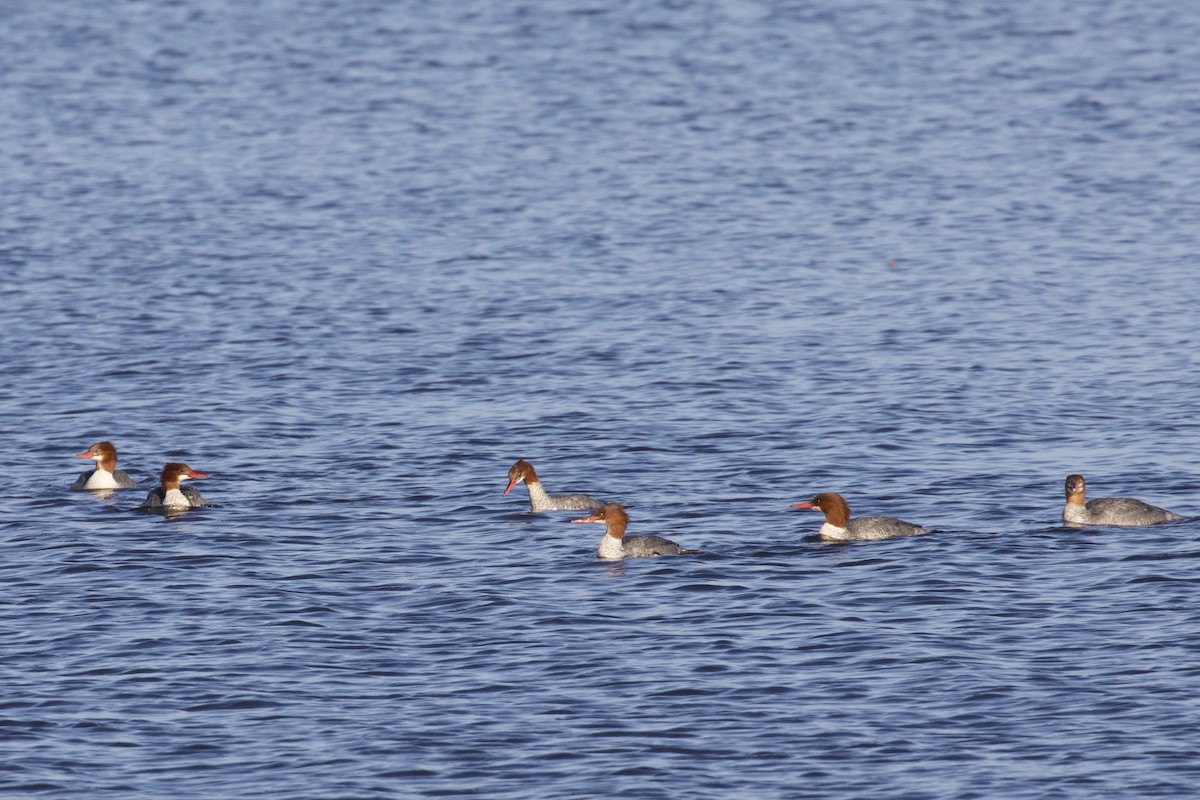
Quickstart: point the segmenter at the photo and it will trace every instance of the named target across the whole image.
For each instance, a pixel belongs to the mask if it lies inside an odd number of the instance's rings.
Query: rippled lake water
[[[0,9],[0,444],[8,458],[0,514],[0,794],[13,797],[958,798],[1183,797],[1195,792],[1200,705],[1196,600],[1200,521],[1145,529],[1065,529],[1060,521],[1065,475],[1084,473],[1091,497],[1128,495],[1197,515],[1200,162],[1200,24],[1188,4],[1107,2],[996,5],[778,2],[150,3],[12,2]],[[598,562],[599,526],[568,525],[571,513],[528,514],[523,487],[502,497],[511,462],[532,461],[551,491],[582,491],[626,504],[633,533],[662,534],[705,556]],[[841,491],[857,514],[893,514],[938,530],[928,537],[835,546],[814,539],[821,517],[788,508],[820,491]],[[133,513],[166,460],[212,474],[200,487],[215,507],[171,517]],[[68,489],[86,463],[71,457],[108,438],[140,488],[102,499]]]

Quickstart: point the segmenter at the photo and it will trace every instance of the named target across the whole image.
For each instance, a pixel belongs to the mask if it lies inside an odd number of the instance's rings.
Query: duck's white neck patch
[[[846,528],[833,525],[827,522],[822,525],[819,534],[822,538],[829,539],[846,539],[848,533]]]
[[[97,466],[83,487],[88,490],[97,489],[111,489],[120,488],[112,472],[103,469]]]
[[[539,481],[535,480],[526,480],[525,482],[530,499],[532,511],[540,511],[551,510],[553,505],[549,495]]]
[[[1089,513],[1083,503],[1073,503],[1068,500],[1064,508],[1063,517],[1064,522],[1073,523],[1086,523],[1089,519]]]
[[[622,560],[626,555],[622,539],[606,533],[602,540],[598,549],[598,554],[601,559],[608,560]]]

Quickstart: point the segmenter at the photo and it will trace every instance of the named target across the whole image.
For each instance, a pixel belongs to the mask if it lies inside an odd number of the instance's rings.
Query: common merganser
[[[71,490],[99,490],[136,488],[136,482],[123,471],[115,469],[117,461],[117,450],[111,442],[103,441],[92,445],[88,450],[75,456],[77,458],[93,459],[96,465],[94,470],[81,474],[73,485]]]
[[[838,493],[820,493],[809,502],[793,504],[792,508],[822,511],[825,515],[825,521],[818,533],[823,540],[836,542],[878,540],[929,533],[925,528],[894,518],[883,516],[873,516],[850,519],[850,509],[844,498]]]
[[[603,503],[591,497],[581,494],[572,494],[556,495],[548,494],[542,485],[532,465],[522,459],[518,459],[509,470],[508,475],[510,482],[503,494],[507,495],[518,483],[525,483],[529,495],[532,512],[597,509],[603,506]]]
[[[165,509],[169,510],[204,507],[209,505],[194,487],[180,487],[181,481],[189,479],[204,479],[210,476],[195,471],[185,464],[172,462],[165,465],[160,476],[161,486],[150,491],[140,508],[144,510],[149,509]]]
[[[612,561],[628,558],[649,557],[669,555],[699,555],[701,551],[687,550],[676,543],[658,536],[644,535],[629,537],[624,536],[628,521],[628,516],[622,505],[611,503],[600,506],[590,517],[570,521],[574,523],[600,523],[606,525],[606,533],[599,546],[598,551],[599,558]]]
[[[1082,475],[1075,474],[1067,477],[1065,483],[1066,504],[1062,516],[1064,523],[1072,527],[1082,527],[1088,525],[1127,526],[1144,526],[1164,523],[1185,518],[1181,515],[1131,498],[1102,498],[1085,502],[1085,481]]]

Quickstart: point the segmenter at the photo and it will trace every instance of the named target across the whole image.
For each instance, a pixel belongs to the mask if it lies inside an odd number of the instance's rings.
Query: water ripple
[[[1196,517],[1148,530],[1068,529],[1060,524],[1063,477],[1081,471],[1098,497],[1128,495],[1197,515],[1196,411],[1189,389],[1196,329],[1193,89],[1197,23],[1173,4],[1012,5],[972,9],[659,3],[454,6],[258,6],[218,1],[150,7],[123,1],[93,9],[17,3],[4,11],[0,132],[1,441],[10,469],[0,508],[1,606],[0,794],[25,797],[537,797],[1036,798],[1188,796],[1194,787]],[[633,532],[666,535],[705,556],[605,564],[595,558],[599,532],[559,514],[529,515],[521,491],[503,497],[506,469],[519,456],[535,464],[552,490],[580,490],[628,505]],[[845,493],[857,514],[896,514],[937,530],[928,537],[841,546],[819,542],[819,518],[787,507],[822,490]],[[212,473],[203,490],[216,507],[167,518],[133,512],[168,459]],[[139,488],[105,497],[69,492],[84,446],[111,438]]]

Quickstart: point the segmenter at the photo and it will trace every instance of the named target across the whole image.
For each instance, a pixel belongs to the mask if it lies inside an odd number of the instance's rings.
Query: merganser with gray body
[[[699,555],[700,551],[686,550],[676,543],[658,536],[644,535],[629,537],[624,536],[628,523],[628,515],[620,504],[610,503],[600,507],[589,517],[571,520],[572,523],[598,523],[606,525],[606,533],[602,540],[598,549],[599,558],[612,561],[633,558],[673,555]]]
[[[194,487],[181,487],[181,482],[190,479],[204,479],[210,476],[195,471],[185,464],[172,462],[165,465],[160,476],[161,487],[150,491],[140,510],[173,510],[204,507],[209,505]]]
[[[507,495],[518,483],[525,483],[530,498],[531,512],[538,512],[562,510],[576,510],[597,509],[603,506],[602,502],[583,494],[565,494],[555,495],[547,493],[540,481],[532,465],[522,459],[518,459],[509,470],[508,475],[510,482],[503,494]]]
[[[1144,526],[1160,524],[1184,518],[1184,516],[1133,498],[1103,498],[1085,502],[1085,481],[1082,475],[1075,474],[1067,477],[1065,483],[1066,504],[1062,516],[1064,523],[1072,527],[1081,527],[1089,525],[1120,526]]]
[[[895,518],[883,516],[874,516],[851,519],[849,506],[843,497],[836,493],[820,493],[809,502],[794,504],[792,508],[823,511],[826,519],[819,532],[820,537],[825,541],[836,542],[881,540],[899,537],[926,534],[927,530],[919,526]]]
[[[81,474],[73,485],[71,490],[103,490],[136,488],[136,482],[123,471],[115,469],[117,461],[117,450],[111,442],[103,441],[93,445],[86,451],[74,457],[92,459],[96,464],[95,469]]]

